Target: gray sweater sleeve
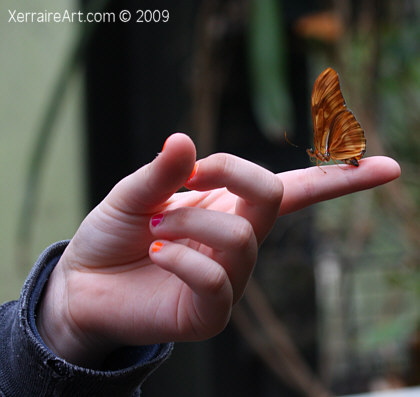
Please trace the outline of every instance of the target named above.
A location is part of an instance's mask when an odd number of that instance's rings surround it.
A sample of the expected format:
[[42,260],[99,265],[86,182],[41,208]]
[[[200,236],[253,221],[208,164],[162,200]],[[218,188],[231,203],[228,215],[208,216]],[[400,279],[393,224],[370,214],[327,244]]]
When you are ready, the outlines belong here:
[[23,287],[19,300],[3,304],[0,308],[0,397],[24,397],[35,396],[39,397],[90,396],[108,396],[131,397],[140,395],[140,387],[145,378],[168,357],[172,349],[172,344],[162,344],[124,348],[116,352],[108,358],[102,370],[94,370],[73,365],[55,355],[43,342],[36,328],[35,316],[36,308],[49,277],[69,241],[62,241],[54,244],[44,251],[34,266]]

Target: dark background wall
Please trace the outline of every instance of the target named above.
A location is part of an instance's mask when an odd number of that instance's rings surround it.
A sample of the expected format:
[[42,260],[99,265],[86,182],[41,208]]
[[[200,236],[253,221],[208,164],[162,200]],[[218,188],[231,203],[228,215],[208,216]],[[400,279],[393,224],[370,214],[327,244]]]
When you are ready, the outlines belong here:
[[[259,163],[276,172],[306,166],[307,159],[303,152],[281,142],[269,141],[259,129],[251,105],[246,49],[246,20],[229,24],[229,10],[245,2],[216,1],[211,5],[205,1],[112,1],[108,9],[129,9],[134,14],[136,9],[168,9],[171,13],[169,23],[151,24],[121,23],[97,25],[86,55],[85,76],[87,103],[88,181],[89,207],[96,205],[119,179],[153,159],[170,132],[184,131],[199,143],[199,152],[227,151]],[[143,386],[144,396],[292,396],[297,395],[272,373],[231,323],[222,334],[210,340],[199,343],[177,344],[172,357]],[[307,211],[287,217],[279,223],[263,247],[255,276],[265,288],[269,300],[279,317],[286,325],[295,342],[312,367],[316,368],[316,317],[310,236],[311,214]],[[294,18],[310,9],[311,2],[296,2],[295,6],[286,6],[287,45],[290,95],[292,99],[295,130],[294,141],[304,147],[309,141],[308,102],[309,94],[305,56],[290,27]],[[205,68],[197,59],[207,42],[200,40],[201,24],[214,15],[226,22],[222,35],[209,50],[210,56],[204,60]],[[211,99],[208,111],[213,126],[210,139],[201,135],[199,114],[196,104],[207,95]],[[212,84],[199,84],[218,77],[222,78],[215,95],[208,95]],[[199,142],[211,142],[208,146]]]

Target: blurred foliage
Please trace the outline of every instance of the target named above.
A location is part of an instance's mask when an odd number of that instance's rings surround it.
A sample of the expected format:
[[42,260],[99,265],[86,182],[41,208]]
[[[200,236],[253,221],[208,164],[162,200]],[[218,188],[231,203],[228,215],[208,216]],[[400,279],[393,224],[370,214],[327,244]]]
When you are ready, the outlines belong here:
[[[41,187],[39,191],[40,197],[36,211],[36,221],[32,226],[32,243],[28,253],[28,260],[23,271],[16,271],[16,256],[21,253],[16,251],[17,219],[20,214],[26,180],[29,169],[29,161],[36,137],[34,131],[40,123],[40,117],[51,94],[58,72],[62,67],[78,25],[48,23],[8,23],[9,10],[25,11],[24,5],[10,0],[5,0],[0,3],[0,13],[3,17],[0,21],[0,47],[4,55],[1,62],[0,93],[0,159],[1,167],[0,178],[2,185],[0,192],[0,217],[2,226],[0,234],[0,251],[2,255],[2,261],[0,265],[0,302],[17,297],[29,267],[46,246],[57,239],[71,236],[81,220],[83,201],[82,183],[83,147],[81,140],[81,88],[80,79],[73,79],[70,89],[64,94],[63,105],[57,119],[56,128],[44,161],[44,171],[39,181]],[[73,4],[72,0],[42,0],[42,4],[32,5],[30,10],[43,12],[49,9],[72,9]],[[56,189],[59,182],[61,189]]]
[[[66,93],[70,86],[82,62],[85,50],[94,31],[96,24],[89,23],[79,25],[81,26],[77,31],[74,39],[61,68],[56,76],[55,83],[47,103],[43,110],[38,128],[34,131],[35,141],[29,161],[22,206],[18,223],[17,238],[17,261],[18,265],[25,269],[31,261],[29,259],[34,222],[34,218],[38,202],[40,185],[40,181],[51,140],[56,130],[56,123],[63,106]],[[85,12],[93,11],[100,12],[104,10],[109,2],[109,0],[92,0],[87,3],[86,7],[82,9]]]
[[268,138],[278,140],[283,138],[284,131],[293,129],[291,99],[287,81],[288,71],[286,65],[287,53],[285,20],[281,2],[274,0],[251,0],[249,10],[248,37],[248,58],[253,102],[255,115],[261,129]]

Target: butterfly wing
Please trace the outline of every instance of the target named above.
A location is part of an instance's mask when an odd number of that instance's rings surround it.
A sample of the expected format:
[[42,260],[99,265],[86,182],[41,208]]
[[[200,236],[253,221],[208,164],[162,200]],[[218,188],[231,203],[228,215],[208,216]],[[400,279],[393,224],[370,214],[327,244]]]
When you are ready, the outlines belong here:
[[328,145],[327,149],[330,155],[331,159],[343,161],[350,164],[358,165],[357,161],[363,156],[366,150],[366,139],[362,128],[350,110],[347,109],[340,112],[333,121],[328,139]]
[[330,131],[330,128],[337,115],[341,112],[346,109],[345,101],[341,92],[338,75],[332,68],[326,68],[316,80],[314,84],[311,101],[311,106],[314,130],[314,139],[315,153],[325,154],[327,150],[327,142]]

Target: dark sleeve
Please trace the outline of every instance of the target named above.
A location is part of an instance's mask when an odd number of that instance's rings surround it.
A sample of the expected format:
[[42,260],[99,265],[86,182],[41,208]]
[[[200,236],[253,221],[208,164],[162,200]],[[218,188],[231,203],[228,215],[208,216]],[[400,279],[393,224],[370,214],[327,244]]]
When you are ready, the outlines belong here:
[[140,386],[146,377],[168,357],[172,349],[172,344],[162,344],[133,347],[121,349],[108,358],[104,369],[99,371],[72,365],[54,354],[43,342],[37,330],[35,320],[36,308],[47,280],[69,241],[63,241],[55,244],[46,249],[38,260],[24,284],[19,300],[3,304],[0,308],[0,397],[55,397],[73,396],[131,397],[140,395]]

